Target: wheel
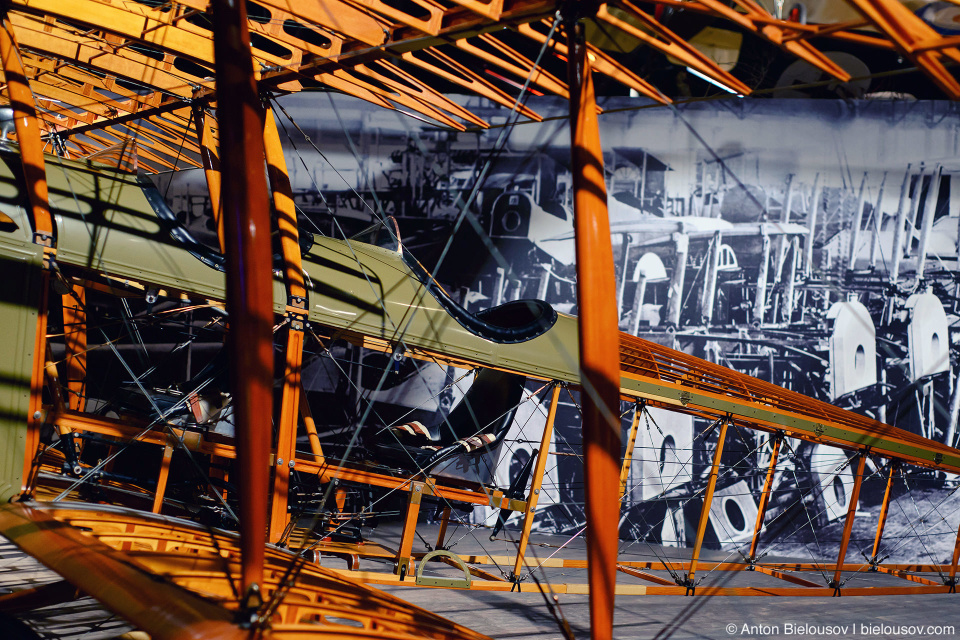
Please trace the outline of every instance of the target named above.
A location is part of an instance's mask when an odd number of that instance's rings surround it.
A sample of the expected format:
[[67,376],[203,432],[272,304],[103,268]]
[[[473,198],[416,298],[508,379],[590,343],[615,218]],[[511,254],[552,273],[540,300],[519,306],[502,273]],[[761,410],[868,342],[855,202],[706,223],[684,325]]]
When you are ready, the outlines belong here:
[[824,525],[845,517],[850,505],[854,482],[853,473],[845,453],[833,447],[820,444],[814,446],[810,456],[810,467],[811,489],[814,495],[812,510],[813,521]]

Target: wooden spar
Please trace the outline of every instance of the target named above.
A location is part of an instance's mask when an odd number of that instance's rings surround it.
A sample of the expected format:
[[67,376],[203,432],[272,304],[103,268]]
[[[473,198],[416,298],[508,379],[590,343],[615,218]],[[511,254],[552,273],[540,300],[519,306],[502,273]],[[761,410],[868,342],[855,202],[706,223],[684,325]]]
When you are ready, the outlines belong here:
[[620,473],[619,490],[619,498],[621,502],[621,507],[626,490],[634,452],[641,414],[646,410],[643,404],[637,402],[634,406],[634,415],[629,432]]
[[325,459],[317,430],[316,425],[306,398],[306,394],[302,386],[302,377],[301,380],[301,387],[299,396],[300,400],[299,407],[300,415],[307,433],[313,458],[315,462],[322,465]]
[[226,245],[227,309],[230,320],[228,340],[238,451],[241,533],[242,581],[245,608],[256,606],[263,574],[268,474],[272,405],[273,352],[272,348],[273,300],[269,207],[262,137],[264,118],[255,83],[245,5],[227,0],[216,0],[213,4],[213,23],[223,180],[232,187],[222,193]]
[[726,417],[720,420],[718,439],[704,497],[691,560],[685,585],[688,594],[692,594],[695,587],[695,575],[704,537],[709,519],[712,500],[719,474],[719,470],[728,426],[730,421]]
[[783,436],[780,432],[772,436],[773,444],[771,455],[771,460],[768,469],[758,507],[758,513],[754,532],[748,557],[751,562],[755,561],[760,532],[761,532],[769,501]]
[[268,171],[277,217],[276,225],[280,238],[287,295],[288,327],[284,374],[279,418],[277,424],[276,463],[269,535],[271,542],[278,542],[287,524],[289,477],[294,465],[298,410],[301,402],[301,370],[303,357],[304,321],[306,314],[306,299],[296,214],[291,187],[279,134],[272,109],[268,109],[265,116],[264,145]]
[[524,561],[524,557],[530,534],[548,457],[559,401],[561,385],[555,384],[552,391],[547,419],[544,429],[532,477],[531,485],[524,512],[522,529],[518,545],[518,549],[513,572],[514,578],[518,580]]
[[409,493],[401,536],[400,546],[397,552],[394,568],[394,572],[399,576],[401,581],[412,572],[413,567],[412,552],[412,546],[421,504],[424,484],[419,482],[412,482]]
[[847,514],[842,535],[835,573],[830,585],[839,592],[841,585],[840,579],[852,529],[853,523],[859,500],[859,495],[864,475],[866,456],[864,453],[859,453],[859,458],[854,476],[854,482]]
[[885,525],[887,519],[894,477],[898,467],[896,461],[891,461],[888,476],[885,492],[882,504],[870,559],[872,563],[878,563],[879,550]]
[[612,635],[618,541],[618,494],[620,442],[619,395],[619,352],[614,263],[607,207],[603,164],[590,59],[587,55],[582,26],[576,20],[574,3],[569,3],[565,17],[568,51],[568,82],[570,89],[570,121],[578,286],[577,296],[580,313],[578,334],[582,396],[587,551],[590,591],[591,637],[595,640],[609,640]]
[[441,520],[436,542],[434,548],[440,550],[445,549],[445,544],[447,531],[452,510],[450,506],[445,506],[442,511]]
[[160,468],[154,498],[152,505],[151,512],[159,514],[161,511],[167,484],[169,477],[170,467],[174,450],[173,445],[167,444],[163,449]]

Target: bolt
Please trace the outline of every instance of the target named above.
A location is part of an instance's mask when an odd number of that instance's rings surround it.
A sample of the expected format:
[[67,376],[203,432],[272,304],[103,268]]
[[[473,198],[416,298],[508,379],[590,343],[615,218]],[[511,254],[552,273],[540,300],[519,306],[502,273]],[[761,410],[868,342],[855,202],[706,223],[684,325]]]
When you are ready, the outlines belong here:
[[278,458],[277,463],[278,466],[282,466],[284,461],[283,460],[282,458]]
[[290,460],[288,465],[290,468],[294,468],[295,466],[295,462],[294,460]]
[[37,410],[33,415],[33,419],[35,420],[39,420],[42,418],[42,414],[41,411]]

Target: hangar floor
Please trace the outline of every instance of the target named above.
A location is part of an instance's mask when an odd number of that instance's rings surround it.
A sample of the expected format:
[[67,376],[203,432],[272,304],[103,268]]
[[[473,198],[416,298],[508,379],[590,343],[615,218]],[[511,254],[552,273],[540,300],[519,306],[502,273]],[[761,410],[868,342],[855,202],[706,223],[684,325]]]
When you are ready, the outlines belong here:
[[[811,597],[660,596],[662,595],[619,595],[616,602],[614,637],[654,639],[845,637],[873,638],[956,637],[960,626],[958,594],[939,594],[821,598]],[[379,583],[379,588],[499,640],[528,638],[565,640],[557,619],[565,620],[576,639],[590,638],[588,595],[580,593],[560,593],[555,598],[545,597],[533,580],[526,580],[518,592],[441,589]],[[87,598],[69,603],[30,612],[23,619],[45,638],[88,640],[113,640],[130,628]],[[0,546],[0,591],[23,588],[55,581],[57,577],[5,541]],[[458,554],[501,558],[515,553],[514,532],[507,530],[491,541],[488,529],[451,528],[447,540]],[[701,554],[703,586],[792,586],[775,578],[754,572],[710,571],[710,564],[718,561],[739,562],[741,556],[735,551],[705,551]],[[534,568],[548,558],[585,558],[584,536],[533,535],[527,557],[527,567]],[[679,562],[690,558],[690,550],[624,542],[620,560]],[[585,584],[587,579],[585,570],[554,567],[537,571],[540,584],[547,593],[563,584]],[[912,584],[894,576],[869,572],[846,574],[848,587]],[[400,535],[400,525],[385,524],[372,531],[371,540],[387,546],[395,545]],[[858,513],[859,538],[869,537],[877,517],[875,509]],[[421,523],[415,553],[437,538],[437,526]],[[389,572],[388,561],[361,560],[361,571]],[[455,577],[458,570],[431,562],[427,574]],[[337,569],[345,568],[342,559],[325,555],[321,564]],[[809,560],[800,556],[766,556],[764,562]],[[617,580],[624,584],[651,584],[620,573]],[[818,583],[825,579],[819,571],[805,572],[804,578]],[[485,569],[493,574],[511,568],[490,563]],[[854,545],[847,561],[861,562]],[[667,571],[650,571],[663,578],[671,578]],[[835,553],[835,548],[822,548],[824,555]]]

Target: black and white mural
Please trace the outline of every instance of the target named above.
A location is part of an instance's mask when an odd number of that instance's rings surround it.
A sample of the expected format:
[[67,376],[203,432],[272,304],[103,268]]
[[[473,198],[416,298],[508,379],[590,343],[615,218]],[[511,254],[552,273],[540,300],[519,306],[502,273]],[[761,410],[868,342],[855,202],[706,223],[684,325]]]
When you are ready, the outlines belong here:
[[[715,100],[658,108],[633,97],[602,100],[601,127],[622,330],[955,446],[960,390],[957,381],[958,256],[960,213],[960,106],[944,102],[892,100]],[[317,234],[349,236],[393,216],[403,242],[462,305],[473,312],[525,297],[545,300],[560,312],[577,314],[566,103],[532,97],[529,103],[545,120],[516,123],[509,110],[464,98],[491,128],[456,132],[335,94],[328,102],[288,97],[278,112],[301,227]],[[689,416],[653,410],[640,412],[635,446],[625,478],[621,535],[627,541],[685,545],[692,535],[717,435],[710,424]],[[467,371],[416,362],[400,362],[343,343],[312,361],[303,377],[318,420],[327,423],[331,447],[373,402],[378,425],[414,419],[434,424],[455,406],[471,382]],[[775,555],[824,552],[816,533],[840,525],[851,501],[852,471],[844,451],[787,440],[782,447],[763,535]],[[915,472],[895,476],[894,495],[884,553],[895,559],[949,559],[958,525],[955,477]],[[735,550],[751,539],[772,447],[760,433],[730,429],[707,544]],[[572,533],[582,529],[582,470],[577,395],[563,391],[535,527],[545,532]],[[543,433],[548,399],[538,384],[530,383],[505,443],[494,456],[449,464],[442,474],[482,479],[521,492]],[[889,469],[871,458],[860,504],[853,544],[868,554]],[[173,191],[173,207],[194,228],[207,224],[209,205],[201,175],[183,175]],[[495,525],[498,513],[479,508],[469,515],[472,524]],[[625,442],[636,407],[623,405]],[[384,366],[394,368],[385,386],[373,394]],[[916,531],[916,514],[937,513]]]

